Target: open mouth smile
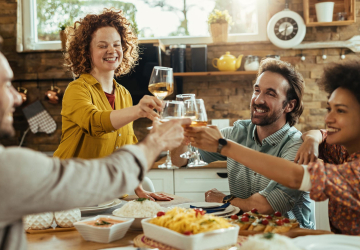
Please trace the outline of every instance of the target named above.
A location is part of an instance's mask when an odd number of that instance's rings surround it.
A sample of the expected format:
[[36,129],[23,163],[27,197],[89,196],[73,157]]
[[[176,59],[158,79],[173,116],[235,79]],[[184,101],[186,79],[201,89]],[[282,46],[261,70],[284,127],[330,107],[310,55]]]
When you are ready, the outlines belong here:
[[108,58],[103,58],[103,60],[109,62],[113,62],[117,61],[118,57],[110,57]]

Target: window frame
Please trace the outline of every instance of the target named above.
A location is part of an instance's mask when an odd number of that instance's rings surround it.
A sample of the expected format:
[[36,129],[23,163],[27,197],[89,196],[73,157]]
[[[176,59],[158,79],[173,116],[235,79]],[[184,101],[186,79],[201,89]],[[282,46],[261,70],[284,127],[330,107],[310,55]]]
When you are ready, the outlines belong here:
[[[36,0],[20,0],[22,3],[21,13],[19,13],[22,17],[22,31],[17,32],[21,32],[22,38],[17,40],[22,40],[22,46],[17,46],[18,52],[25,51],[48,50],[61,50],[61,40],[53,41],[39,42],[38,39],[36,21]],[[239,34],[229,34],[228,39],[229,43],[261,41],[269,41],[266,30],[268,18],[268,0],[257,0],[258,28],[258,34],[251,33]],[[212,40],[211,35],[207,37],[203,36],[201,37],[162,37],[140,38],[138,40],[160,39],[163,45],[178,44],[211,44]]]

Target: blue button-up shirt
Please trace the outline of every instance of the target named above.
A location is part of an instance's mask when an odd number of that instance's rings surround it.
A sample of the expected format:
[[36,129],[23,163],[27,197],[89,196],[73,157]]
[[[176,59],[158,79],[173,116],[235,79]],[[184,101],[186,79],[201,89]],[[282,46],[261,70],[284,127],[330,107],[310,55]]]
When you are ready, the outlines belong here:
[[[236,197],[244,199],[248,198],[254,194],[258,193],[264,196],[272,207],[274,211],[280,211],[284,216],[297,219],[302,227],[310,228],[314,228],[314,223],[311,219],[311,201],[308,192],[291,189],[283,186],[278,183],[267,178],[262,175],[255,172],[243,165],[228,157],[227,165],[230,193]],[[301,138],[302,133],[287,123],[279,130],[266,138],[259,143],[256,134],[256,125],[252,124],[250,120],[239,120],[234,123],[234,126],[222,129],[221,132],[226,139],[229,139],[254,150],[293,161],[299,148],[303,142]],[[216,153],[199,150],[202,157],[206,162],[211,162],[221,160],[226,160],[226,157]]]

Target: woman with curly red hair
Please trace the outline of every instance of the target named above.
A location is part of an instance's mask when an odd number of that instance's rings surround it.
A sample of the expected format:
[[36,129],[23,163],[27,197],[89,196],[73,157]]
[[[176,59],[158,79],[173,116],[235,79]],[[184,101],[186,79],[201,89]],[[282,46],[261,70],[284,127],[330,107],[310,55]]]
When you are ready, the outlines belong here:
[[[70,83],[64,93],[62,111],[62,136],[60,145],[53,155],[64,159],[74,157],[87,159],[104,157],[109,155],[114,151],[124,145],[138,143],[133,128],[133,121],[142,117],[146,117],[152,120],[159,115],[153,109],[161,110],[162,104],[155,96],[144,96],[137,105],[133,106],[130,93],[122,86],[114,80],[114,75],[119,76],[130,72],[138,60],[138,40],[132,30],[129,22],[124,16],[122,12],[111,9],[105,9],[101,14],[89,14],[79,21],[75,22],[74,26],[67,29],[68,36],[67,49],[65,56],[65,65],[78,79]],[[147,192],[140,186],[135,192],[140,197],[169,200],[169,197]]]

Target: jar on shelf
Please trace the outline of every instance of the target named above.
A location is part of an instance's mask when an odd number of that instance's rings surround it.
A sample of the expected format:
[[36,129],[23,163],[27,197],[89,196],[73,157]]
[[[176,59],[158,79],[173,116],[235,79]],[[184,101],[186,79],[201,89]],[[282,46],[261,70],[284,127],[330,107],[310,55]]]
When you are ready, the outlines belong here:
[[245,62],[244,67],[245,71],[257,71],[259,67],[259,60],[257,56],[248,55]]

